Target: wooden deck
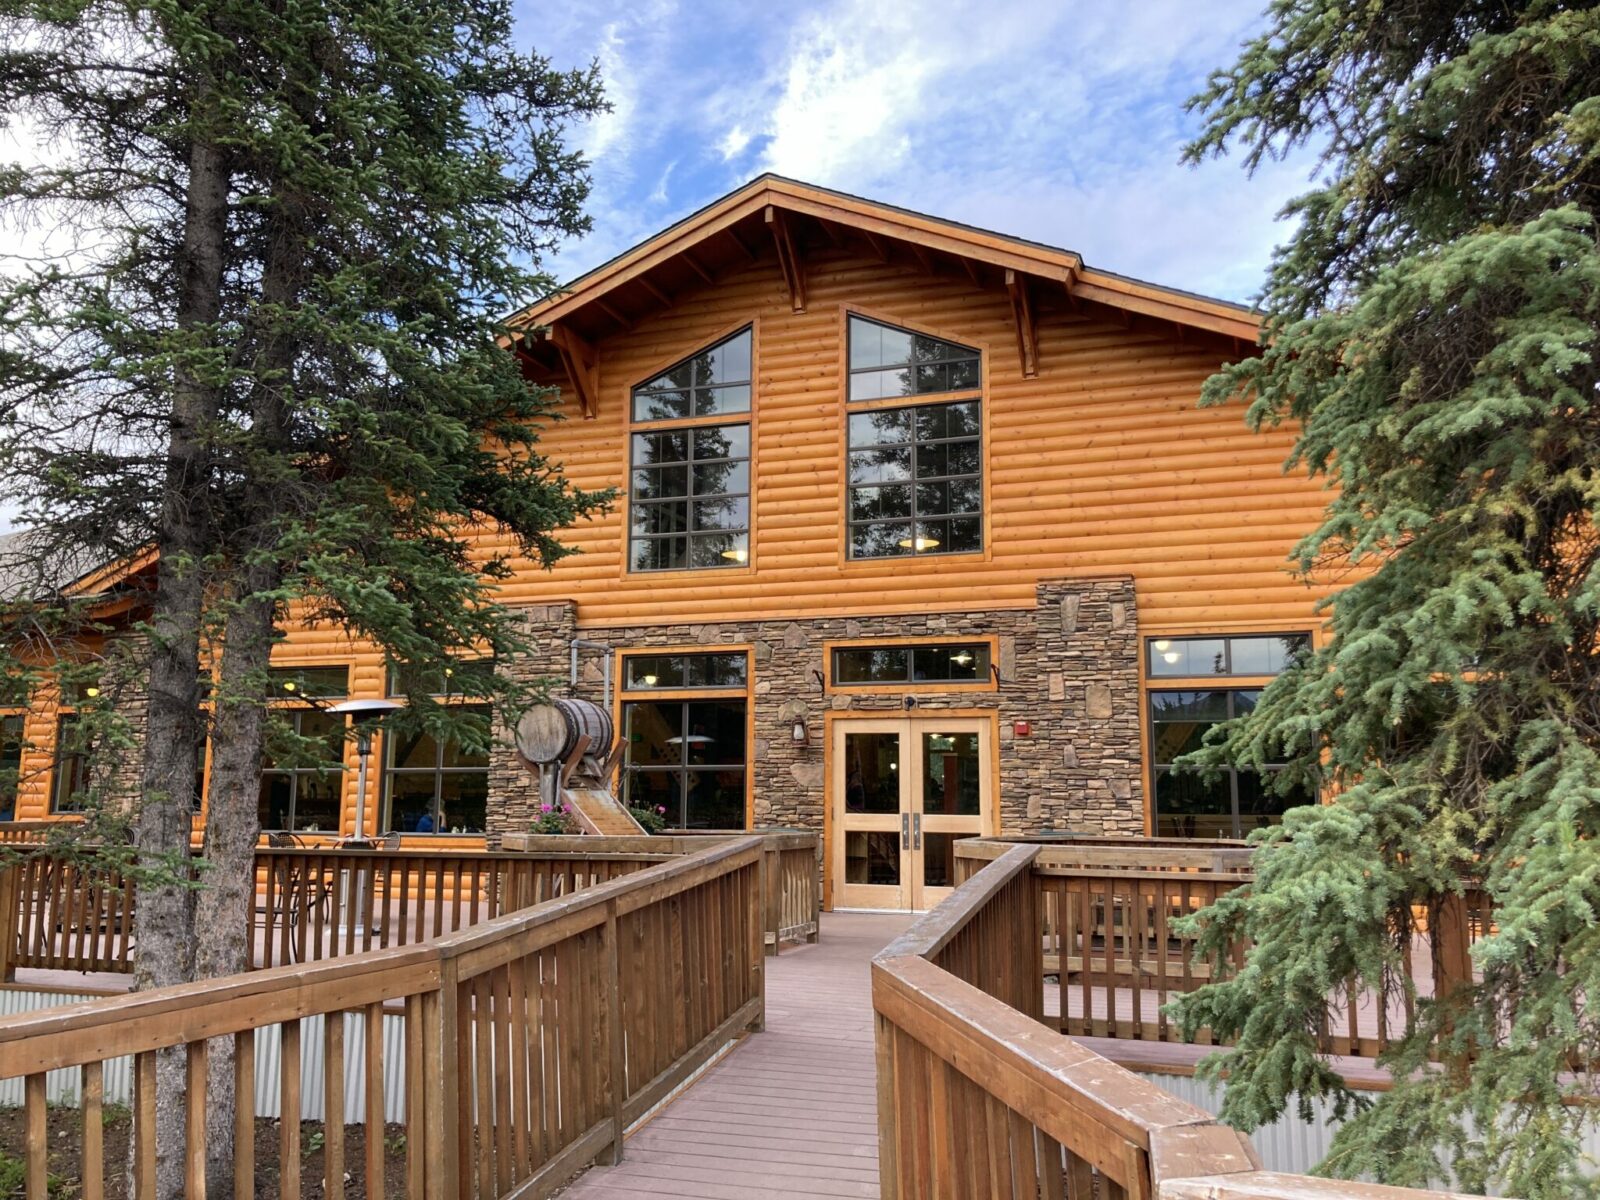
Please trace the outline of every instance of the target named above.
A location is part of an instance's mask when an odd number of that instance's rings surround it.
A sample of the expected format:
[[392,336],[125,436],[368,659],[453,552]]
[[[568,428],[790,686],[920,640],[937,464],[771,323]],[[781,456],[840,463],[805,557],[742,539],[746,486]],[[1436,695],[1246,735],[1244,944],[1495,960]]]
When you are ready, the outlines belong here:
[[874,954],[909,925],[910,917],[892,914],[825,913],[821,941],[767,960],[767,1030],[747,1039],[627,1139],[625,1160],[617,1166],[592,1168],[563,1193],[564,1200],[618,1200],[659,1197],[742,1200],[746,1198],[825,1197],[875,1198],[879,1195],[872,1007],[868,964]]

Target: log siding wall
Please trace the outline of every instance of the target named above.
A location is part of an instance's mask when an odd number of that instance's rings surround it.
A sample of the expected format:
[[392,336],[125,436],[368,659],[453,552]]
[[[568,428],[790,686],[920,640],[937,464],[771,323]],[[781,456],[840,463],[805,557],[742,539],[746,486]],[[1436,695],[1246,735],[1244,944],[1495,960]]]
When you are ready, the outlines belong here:
[[[545,450],[580,488],[625,487],[628,480],[631,388],[658,369],[747,324],[753,328],[751,553],[748,564],[708,570],[630,573],[626,568],[628,500],[565,535],[579,552],[546,571],[524,563],[502,587],[503,600],[527,608],[542,643],[527,671],[565,681],[567,644],[577,634],[616,646],[759,641],[795,622],[803,627],[804,671],[792,681],[778,678],[755,656],[754,819],[820,822],[823,748],[808,749],[816,765],[783,762],[780,712],[788,701],[874,707],[871,696],[818,697],[809,667],[828,668],[812,641],[957,630],[1001,636],[1014,626],[1062,628],[1040,600],[1047,588],[1125,579],[1138,636],[1316,628],[1315,604],[1328,592],[1290,577],[1285,556],[1324,511],[1322,485],[1283,471],[1293,432],[1249,433],[1240,407],[1199,408],[1200,386],[1223,360],[1222,342],[1151,319],[1035,294],[1040,369],[1024,376],[1006,293],[948,273],[931,274],[896,250],[886,263],[839,247],[807,250],[807,310],[793,313],[770,245],[750,265],[676,295],[673,306],[598,344],[598,417],[585,420],[570,395],[544,438]],[[845,549],[846,317],[851,311],[983,350],[984,544],[982,553],[849,562]],[[1057,638],[1037,654],[1025,696],[952,695],[951,704],[999,709],[1003,810],[1008,830],[1041,828],[1075,819],[1054,784],[1094,774],[1109,791],[1094,811],[1110,827],[1139,827],[1149,784],[1138,646],[1105,685],[1123,722],[1137,710],[1141,730],[1087,761],[1075,736],[1015,747],[1008,740],[1011,717],[1049,715],[1083,692],[1082,666]],[[383,657],[335,630],[290,620],[275,664],[348,664],[355,697],[384,695]],[[43,703],[30,713],[17,820],[47,817],[55,714]],[[491,772],[491,806],[523,807],[532,780],[498,759]],[[381,771],[375,771],[365,800],[369,822],[381,813]],[[344,789],[344,828],[354,824],[354,754]],[[418,837],[407,844],[462,845],[461,839]],[[137,757],[129,754],[118,775],[137,779]],[[482,553],[500,548],[494,536],[482,536]]]

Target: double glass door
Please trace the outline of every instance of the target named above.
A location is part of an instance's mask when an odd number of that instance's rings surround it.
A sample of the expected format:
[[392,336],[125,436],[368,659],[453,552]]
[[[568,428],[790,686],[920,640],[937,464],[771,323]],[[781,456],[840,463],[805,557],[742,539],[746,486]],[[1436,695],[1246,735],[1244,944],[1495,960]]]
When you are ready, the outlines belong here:
[[834,722],[831,747],[834,905],[841,907],[922,910],[937,904],[955,884],[955,841],[987,832],[991,818],[992,763],[991,722],[982,718],[847,719]]

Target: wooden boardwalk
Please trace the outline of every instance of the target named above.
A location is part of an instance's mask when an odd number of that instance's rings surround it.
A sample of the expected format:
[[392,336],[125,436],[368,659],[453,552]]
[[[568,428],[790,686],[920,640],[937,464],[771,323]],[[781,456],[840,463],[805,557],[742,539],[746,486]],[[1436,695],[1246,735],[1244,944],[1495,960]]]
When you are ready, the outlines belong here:
[[744,1041],[627,1140],[624,1162],[614,1167],[593,1167],[562,1194],[564,1200],[617,1200],[662,1197],[728,1200],[792,1197],[878,1197],[873,1027],[868,963],[875,952],[909,925],[910,917],[891,914],[824,914],[821,941],[767,959],[767,1030]]

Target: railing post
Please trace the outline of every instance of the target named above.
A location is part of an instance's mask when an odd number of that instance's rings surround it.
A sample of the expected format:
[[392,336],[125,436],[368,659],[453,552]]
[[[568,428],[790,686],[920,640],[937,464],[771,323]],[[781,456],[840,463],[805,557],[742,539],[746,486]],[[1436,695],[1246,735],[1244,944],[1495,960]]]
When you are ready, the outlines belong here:
[[893,1046],[894,1026],[883,1014],[874,1012],[879,1155],[880,1197],[884,1200],[898,1200],[898,1145],[896,1115],[896,1091]]
[[0,868],[0,980],[7,982],[14,981],[15,975],[19,933],[18,925],[21,899],[19,884],[21,873],[20,867],[14,862]]
[[765,927],[763,941],[767,935],[772,939],[765,950],[767,954],[776,955],[780,953],[781,911],[781,892],[782,880],[779,853],[772,838],[763,838],[761,859],[761,884],[762,902],[765,912]]
[[765,1030],[765,939],[763,913],[765,906],[763,898],[765,891],[766,858],[764,851],[754,864],[755,872],[753,883],[755,893],[747,915],[753,989],[759,1003],[757,1014],[749,1027],[755,1033]]
[[[461,1101],[461,1064],[464,1058],[470,1059],[461,1045],[463,1029],[459,1016],[459,970],[454,959],[441,956],[438,990],[421,995],[425,1107],[426,1195],[432,1200],[457,1200],[472,1193],[471,1181],[462,1174],[471,1170],[471,1155],[463,1157],[462,1142],[472,1134],[471,1121],[463,1121]],[[408,1136],[415,1136],[415,1131],[408,1129]]]
[[617,908],[615,900],[608,902],[603,938],[606,978],[605,1008],[609,1057],[609,1085],[613,1139],[604,1161],[611,1166],[620,1163],[624,1155],[625,1122],[623,1112],[626,1095],[623,1016],[620,995],[620,946]]

